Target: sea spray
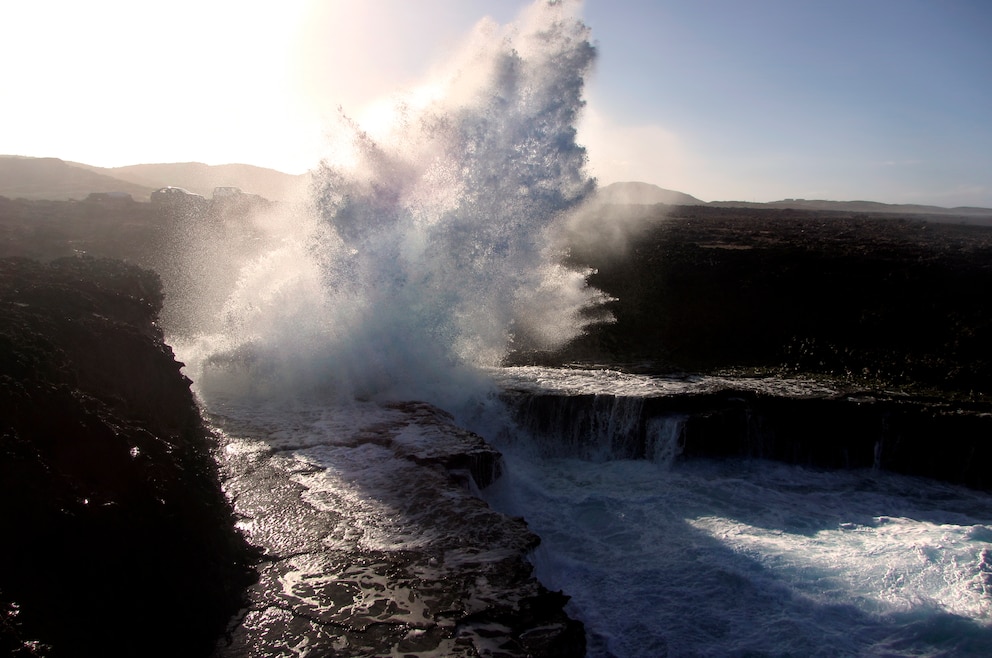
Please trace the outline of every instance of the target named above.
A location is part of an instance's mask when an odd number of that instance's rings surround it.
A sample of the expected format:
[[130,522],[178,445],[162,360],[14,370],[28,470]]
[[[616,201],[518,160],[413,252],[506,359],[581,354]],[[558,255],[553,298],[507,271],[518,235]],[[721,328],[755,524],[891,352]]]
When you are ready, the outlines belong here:
[[238,285],[222,308],[223,331],[200,337],[190,369],[202,395],[224,392],[297,395],[315,391],[334,396],[382,399],[417,398],[445,405],[482,385],[476,366],[498,365],[510,350],[558,348],[595,322],[609,319],[600,307],[607,297],[586,284],[587,273],[566,268],[555,239],[568,215],[596,186],[586,172],[586,152],[576,141],[575,125],[581,108],[584,79],[595,58],[587,27],[577,18],[579,3],[538,2],[509,27],[484,20],[446,70],[437,73],[431,82],[396,99],[386,121],[381,111],[374,126],[341,115],[336,149],[314,170],[311,208],[286,224],[285,233],[272,250],[244,266]]

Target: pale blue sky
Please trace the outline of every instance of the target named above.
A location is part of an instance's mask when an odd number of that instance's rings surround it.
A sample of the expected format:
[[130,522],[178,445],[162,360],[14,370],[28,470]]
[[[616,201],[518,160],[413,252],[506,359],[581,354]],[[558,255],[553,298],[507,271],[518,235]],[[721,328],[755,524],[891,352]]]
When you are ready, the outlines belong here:
[[992,3],[981,0],[722,0],[619,2],[589,0],[584,13],[600,46],[599,70],[590,91],[597,108],[618,123],[654,122],[677,136],[684,155],[685,188],[708,200],[729,198],[762,200],[791,197],[922,202],[943,205],[992,205]]
[[[586,0],[581,11],[600,53],[579,135],[589,150],[591,169],[601,182],[642,180],[711,200],[774,200],[788,197],[869,200],[992,207],[992,1],[975,0]],[[0,22],[7,27],[0,49],[4,102],[0,104],[0,153],[57,157],[103,166],[172,161],[244,162],[298,173],[314,165],[326,143],[326,118],[340,105],[357,117],[378,99],[423,83],[484,15],[507,24],[530,2],[499,0],[291,0],[174,0],[165,13],[156,5],[125,0],[37,0],[0,7]]]

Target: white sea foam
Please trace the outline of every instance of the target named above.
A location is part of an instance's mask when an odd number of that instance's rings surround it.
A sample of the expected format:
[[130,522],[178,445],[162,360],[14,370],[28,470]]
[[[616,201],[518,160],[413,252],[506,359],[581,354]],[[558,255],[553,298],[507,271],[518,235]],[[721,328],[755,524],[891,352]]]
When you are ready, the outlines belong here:
[[494,505],[508,513],[523,515],[543,540],[534,558],[539,576],[549,587],[560,588],[573,597],[568,610],[588,624],[591,656],[695,655],[945,655],[981,656],[992,646],[992,535],[989,531],[992,503],[987,495],[926,480],[866,472],[818,472],[764,461],[688,462],[674,468],[644,460],[596,463],[574,459],[536,459],[532,453],[518,455],[508,446],[508,475],[486,494]]
[[631,373],[613,368],[570,367],[560,368],[537,366],[520,366],[488,370],[491,376],[501,389],[519,391],[527,393],[572,395],[591,394],[635,398],[642,398],[681,394],[714,392],[723,389],[748,390],[770,395],[782,395],[794,397],[833,395],[837,393],[836,389],[811,379],[768,376],[747,378],[712,375],[647,375]]

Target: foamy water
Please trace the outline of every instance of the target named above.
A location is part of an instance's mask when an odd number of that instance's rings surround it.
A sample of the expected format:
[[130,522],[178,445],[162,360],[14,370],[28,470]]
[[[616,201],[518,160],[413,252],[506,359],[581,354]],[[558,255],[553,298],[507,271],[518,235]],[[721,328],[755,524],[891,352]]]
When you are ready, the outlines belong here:
[[505,368],[493,368],[485,371],[501,389],[528,393],[572,395],[591,394],[638,398],[676,394],[698,394],[728,389],[759,391],[764,394],[797,397],[832,395],[837,393],[836,389],[822,382],[798,377],[787,378],[768,376],[746,378],[712,375],[685,374],[681,375],[648,375],[631,373],[614,367],[570,367],[556,368],[537,366],[521,366]]
[[567,610],[587,624],[591,656],[737,655],[867,656],[985,656],[992,648],[992,500],[986,495],[926,480],[867,472],[818,472],[764,461],[692,462],[670,467],[651,461],[592,462],[563,458],[541,459],[525,446],[503,447],[508,461],[507,476],[484,494],[498,510],[523,516],[543,540],[533,560],[543,584],[573,596]]
[[[929,480],[866,470],[827,472],[758,460],[676,460],[680,418],[661,421],[648,460],[611,459],[607,448],[594,461],[561,456],[506,422],[498,407],[487,407],[466,420],[488,435],[505,455],[504,475],[481,495],[498,511],[523,518],[543,542],[531,557],[541,582],[572,597],[566,611],[586,624],[590,657],[782,655],[823,656],[986,656],[992,644],[992,496]],[[303,486],[308,503],[341,516],[339,527],[321,540],[327,550],[418,550],[440,541],[421,525],[432,511],[409,498],[407,484],[422,480],[415,465],[400,461],[377,444],[388,429],[393,442],[430,452],[440,437],[414,425],[398,431],[409,419],[406,412],[370,401],[344,404],[217,404],[231,434],[254,437],[227,449],[275,448],[287,457],[286,477]],[[557,386],[577,376],[574,370],[507,370],[503,379],[522,387],[527,372]],[[286,576],[289,588],[295,577],[321,580],[320,568],[303,563]],[[601,370],[601,393],[617,390],[618,373]],[[596,392],[596,370],[581,374],[583,392]],[[683,387],[697,387],[704,381],[694,378]],[[647,387],[637,376],[634,391]],[[430,500],[429,480],[422,497]]]

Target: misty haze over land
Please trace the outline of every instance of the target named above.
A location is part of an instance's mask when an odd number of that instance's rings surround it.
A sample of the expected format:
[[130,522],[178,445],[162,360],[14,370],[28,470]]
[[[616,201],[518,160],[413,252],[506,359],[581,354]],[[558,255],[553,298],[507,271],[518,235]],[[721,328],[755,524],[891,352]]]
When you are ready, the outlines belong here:
[[11,199],[46,200],[81,200],[91,193],[128,193],[137,201],[147,201],[154,190],[168,186],[180,187],[208,197],[216,187],[229,186],[237,187],[247,194],[256,194],[273,201],[294,199],[304,193],[309,182],[309,175],[294,175],[245,164],[209,165],[193,162],[181,163],[141,164],[111,168],[104,168],[53,158],[40,158],[0,155],[0,195]]
[[[209,198],[215,187],[232,186],[272,201],[289,201],[303,198],[311,182],[310,174],[293,175],[270,169],[243,164],[209,165],[194,162],[180,163],[139,164],[112,168],[104,168],[52,158],[0,155],[0,196],[12,199],[41,200],[82,200],[92,193],[127,193],[136,201],[147,201],[154,190],[168,186],[181,187]],[[881,203],[869,200],[835,200],[787,199],[764,203],[729,200],[704,201],[688,194],[643,182],[618,182],[599,187],[594,203],[609,205],[704,205],[723,207],[829,210],[868,213],[898,213],[932,215],[934,220],[984,224],[992,222],[992,209],[968,207],[948,208],[930,205]]]

